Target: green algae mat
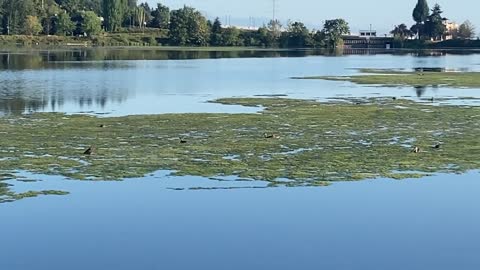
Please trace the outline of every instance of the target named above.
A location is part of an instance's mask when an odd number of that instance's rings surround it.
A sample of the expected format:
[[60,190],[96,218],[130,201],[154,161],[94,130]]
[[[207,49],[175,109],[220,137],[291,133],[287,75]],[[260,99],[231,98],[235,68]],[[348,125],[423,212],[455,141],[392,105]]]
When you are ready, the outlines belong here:
[[[21,170],[43,174],[58,175],[80,180],[120,180],[133,177],[140,177],[158,170],[171,170],[174,175],[192,175],[209,177],[234,176],[242,179],[265,180],[272,186],[324,186],[336,181],[350,181],[383,177],[397,179],[420,177],[434,173],[459,173],[480,168],[480,108],[464,106],[437,106],[387,98],[350,100],[346,99],[322,103],[310,100],[301,100],[278,98],[230,98],[215,101],[219,103],[263,107],[263,112],[250,114],[171,114],[100,118],[84,115],[68,115],[56,113],[39,113],[21,116],[9,116],[0,118],[0,179],[0,199],[5,201],[38,195],[64,194],[58,191],[43,191],[37,194],[32,193],[14,194],[2,180],[13,179],[12,171]],[[93,149],[91,156],[83,153],[89,148]],[[415,147],[421,148],[419,154],[411,151]]]
[[393,87],[398,86],[408,86],[425,87],[429,86],[438,87],[469,88],[480,88],[480,72],[466,72],[444,71],[446,72],[419,71],[411,72],[399,70],[385,69],[358,69],[363,74],[352,76],[322,76],[300,77],[295,77],[292,79],[318,79],[334,81],[346,81],[366,85],[370,85],[389,86]]

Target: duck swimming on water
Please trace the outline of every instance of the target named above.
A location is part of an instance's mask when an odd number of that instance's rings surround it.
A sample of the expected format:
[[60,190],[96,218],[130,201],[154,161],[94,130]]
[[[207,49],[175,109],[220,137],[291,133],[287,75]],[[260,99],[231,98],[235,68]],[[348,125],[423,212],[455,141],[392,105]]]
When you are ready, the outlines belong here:
[[280,138],[280,136],[276,134],[272,134],[264,133],[264,138],[271,139],[276,139]]
[[85,150],[83,154],[86,155],[93,155],[95,151],[95,147],[93,145],[91,146],[87,149]]

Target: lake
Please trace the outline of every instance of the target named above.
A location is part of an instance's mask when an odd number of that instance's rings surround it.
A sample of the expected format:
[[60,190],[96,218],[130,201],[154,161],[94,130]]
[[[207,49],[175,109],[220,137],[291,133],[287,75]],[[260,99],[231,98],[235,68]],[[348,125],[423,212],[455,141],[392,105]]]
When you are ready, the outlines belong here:
[[[117,182],[90,182],[66,180],[61,177],[19,173],[39,182],[10,181],[16,191],[55,189],[70,191],[68,196],[47,196],[0,204],[0,229],[4,232],[0,246],[0,269],[16,270],[32,269],[279,269],[478,269],[480,265],[480,184],[477,170],[461,175],[439,174],[421,179],[401,181],[382,179],[354,182],[339,182],[327,187],[269,188],[261,181],[216,181],[194,176],[178,177],[169,176],[169,172],[160,171],[145,177]],[[283,96],[321,100],[343,97],[369,97],[398,96],[422,102],[430,97],[447,99],[445,103],[466,103],[477,105],[477,100],[457,100],[466,97],[480,98],[480,89],[466,89],[357,86],[351,83],[314,80],[291,80],[295,76],[329,75],[334,76],[358,74],[357,68],[401,68],[409,70],[424,67],[480,71],[480,54],[458,54],[453,52],[373,54],[333,56],[311,51],[241,52],[167,51],[119,48],[40,51],[17,50],[0,52],[0,115],[40,112],[82,113],[103,116],[192,112],[254,112],[259,109],[206,103],[215,98],[238,96]],[[216,188],[211,190],[177,190],[197,186]]]

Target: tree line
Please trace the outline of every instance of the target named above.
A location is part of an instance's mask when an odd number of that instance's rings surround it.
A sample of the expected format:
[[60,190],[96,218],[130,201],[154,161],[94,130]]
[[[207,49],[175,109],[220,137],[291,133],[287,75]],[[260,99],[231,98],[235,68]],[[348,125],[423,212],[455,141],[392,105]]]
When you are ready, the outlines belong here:
[[271,47],[337,47],[342,41],[342,35],[349,34],[350,30],[347,22],[342,19],[326,20],[322,30],[310,30],[301,22],[289,22],[285,27],[277,20],[272,20],[267,24],[255,30],[241,29],[234,27],[224,27],[218,18],[212,21],[208,20],[203,14],[194,8],[187,6],[174,10],[160,3],[156,7],[151,7],[146,3],[137,4],[137,0],[0,0],[0,33],[6,35],[40,35],[91,36],[99,35],[103,32],[124,32],[133,29],[157,29],[165,34],[159,38],[162,44],[178,46],[248,46]]
[[403,41],[414,37],[420,40],[426,40],[439,41],[443,40],[447,35],[452,37],[454,39],[473,39],[475,35],[475,28],[471,22],[467,20],[458,27],[447,27],[448,18],[443,17],[443,10],[439,4],[435,4],[430,10],[427,0],[418,0],[418,1],[412,12],[412,17],[415,23],[410,28],[404,23],[401,24],[395,27],[391,32],[394,37]]

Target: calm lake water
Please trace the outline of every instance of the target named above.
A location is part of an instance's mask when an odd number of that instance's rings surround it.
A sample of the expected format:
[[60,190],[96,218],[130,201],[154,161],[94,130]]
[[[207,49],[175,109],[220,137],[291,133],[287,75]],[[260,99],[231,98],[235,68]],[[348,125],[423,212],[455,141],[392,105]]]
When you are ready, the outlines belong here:
[[[0,243],[0,270],[60,269],[266,269],[480,269],[480,190],[479,171],[460,175],[438,175],[418,180],[397,181],[384,179],[338,183],[324,188],[264,188],[264,182],[211,181],[200,177],[169,177],[167,172],[159,172],[140,179],[131,179],[121,182],[86,182],[66,180],[57,177],[26,174],[28,178],[42,180],[34,183],[12,182],[16,191],[51,189],[67,190],[71,195],[38,197],[0,205],[0,229],[3,233]],[[174,52],[118,49],[112,50],[36,51],[0,52],[0,114],[48,111],[120,116],[134,114],[177,112],[243,112],[252,110],[236,106],[222,106],[205,102],[220,97],[266,95],[286,95],[290,97],[322,99],[338,97],[403,96],[416,100],[432,97],[480,97],[480,89],[426,89],[370,87],[338,82],[290,80],[292,76],[356,74],[355,68],[393,68],[442,67],[450,69],[480,71],[480,54],[385,54],[325,56],[315,52]],[[172,189],[198,186],[239,189],[189,190],[178,191]]]
[[[286,95],[297,98],[315,98],[319,99],[340,96],[404,96],[416,99],[420,96],[425,97],[480,97],[480,91],[449,89],[428,89],[361,87],[348,83],[322,81],[292,80],[291,76],[334,75],[348,75],[357,73],[356,68],[394,68],[443,67],[456,70],[480,70],[480,54],[459,55],[455,54],[432,54],[435,56],[419,56],[409,54],[345,55],[337,57],[310,55],[306,52],[262,52],[231,53],[196,52],[175,53],[162,51],[117,49],[112,51],[98,50],[76,51],[51,51],[6,53],[0,54],[0,113],[20,113],[34,111],[56,111],[72,113],[84,112],[116,115],[189,112],[242,112],[245,108],[207,104],[206,101],[222,97],[262,95]],[[212,59],[207,57],[226,57]],[[242,58],[225,58],[230,56]]]

